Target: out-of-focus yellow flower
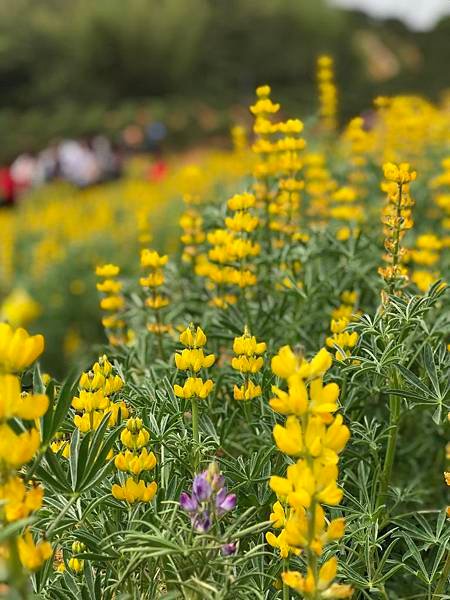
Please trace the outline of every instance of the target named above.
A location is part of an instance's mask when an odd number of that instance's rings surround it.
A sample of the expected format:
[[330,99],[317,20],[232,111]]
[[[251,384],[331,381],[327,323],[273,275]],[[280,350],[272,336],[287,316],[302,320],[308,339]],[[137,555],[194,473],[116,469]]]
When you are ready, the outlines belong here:
[[0,375],[0,421],[7,420],[16,417],[27,420],[34,420],[44,415],[48,407],[48,399],[46,395],[42,394],[34,394],[22,393],[19,378],[14,375]]
[[14,329],[6,323],[0,323],[0,371],[7,372],[21,372],[38,358],[44,349],[44,338],[41,334],[30,336],[23,328]]
[[4,319],[10,323],[13,327],[24,326],[38,317],[41,312],[41,305],[31,297],[26,290],[18,288],[12,291],[5,299],[0,308],[0,318]]
[[30,571],[35,571],[39,569],[45,561],[51,557],[52,553],[52,548],[49,542],[43,541],[36,543],[34,541],[31,533],[28,529],[24,534],[17,539],[17,544],[20,561],[25,568]]

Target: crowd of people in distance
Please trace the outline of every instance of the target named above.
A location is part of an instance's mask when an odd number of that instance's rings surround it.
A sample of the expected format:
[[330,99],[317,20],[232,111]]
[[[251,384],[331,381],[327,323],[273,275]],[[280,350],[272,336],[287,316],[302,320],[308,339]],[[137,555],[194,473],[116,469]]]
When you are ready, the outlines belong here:
[[0,204],[11,205],[26,191],[58,178],[65,180],[80,188],[116,178],[120,175],[122,162],[121,155],[112,145],[108,138],[102,135],[98,135],[88,140],[65,139],[57,143],[52,144],[37,153],[25,152],[16,157],[14,161],[9,165],[0,166]]

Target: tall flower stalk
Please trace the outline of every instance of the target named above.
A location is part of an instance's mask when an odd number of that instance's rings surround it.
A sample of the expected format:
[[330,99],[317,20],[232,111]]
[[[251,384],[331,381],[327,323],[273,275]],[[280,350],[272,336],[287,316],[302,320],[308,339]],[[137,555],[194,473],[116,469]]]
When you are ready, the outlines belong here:
[[196,470],[199,463],[199,448],[200,442],[198,401],[207,398],[213,387],[213,381],[210,379],[204,380],[198,376],[201,369],[205,369],[210,367],[215,363],[215,358],[214,354],[205,355],[203,349],[207,341],[207,337],[199,326],[196,329],[192,323],[180,335],[180,342],[185,348],[175,354],[175,363],[179,371],[185,372],[188,376],[182,386],[174,384],[174,392],[177,397],[187,399],[191,401],[192,421],[192,430],[194,446],[193,459],[192,467]]
[[[277,543],[283,556],[288,557],[292,547],[304,554],[307,566],[306,573],[290,570],[284,561],[282,579],[284,585],[295,590],[308,600],[318,600],[328,598],[344,598],[352,596],[352,587],[334,582],[337,570],[337,558],[333,557],[320,564],[320,559],[327,543],[342,538],[344,531],[344,520],[340,518],[327,521],[323,504],[335,506],[341,502],[343,491],[337,484],[339,455],[343,450],[349,438],[350,432],[338,411],[339,388],[335,382],[324,385],[323,378],[333,362],[331,356],[324,348],[309,362],[294,353],[289,346],[284,346],[272,360],[272,371],[285,382],[287,389],[273,386],[274,398],[269,402],[273,410],[288,417],[284,424],[276,424],[273,430],[274,439],[279,450],[285,454],[296,459],[295,463],[289,465],[285,478],[274,474],[270,480],[270,487],[278,496],[271,518],[275,525],[283,527],[282,539],[278,538]],[[268,542],[275,546],[270,536]]]

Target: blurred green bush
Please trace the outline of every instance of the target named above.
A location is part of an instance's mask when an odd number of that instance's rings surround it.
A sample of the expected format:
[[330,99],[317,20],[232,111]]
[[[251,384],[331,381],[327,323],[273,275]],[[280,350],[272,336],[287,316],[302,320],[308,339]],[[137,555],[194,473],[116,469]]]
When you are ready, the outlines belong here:
[[[397,21],[377,23],[361,14],[333,9],[322,0],[129,0],[125,3],[120,0],[16,0],[0,4],[0,78],[3,84],[0,100],[0,127],[2,131],[1,159],[5,160],[24,149],[38,148],[53,138],[66,135],[80,135],[101,130],[114,134],[145,111],[152,118],[165,118],[177,111],[185,116],[171,124],[175,143],[195,137],[199,124],[197,117],[206,105],[222,110],[239,101],[247,101],[255,85],[266,81],[276,86],[279,97],[289,109],[290,102],[302,106],[305,114],[314,107],[314,60],[319,52],[330,52],[335,56],[344,118],[355,114],[367,105],[375,94],[418,91],[434,97],[445,83],[441,65],[448,61],[450,19],[443,20],[433,32],[413,33]],[[378,52],[388,56],[394,67],[379,76],[373,74],[368,61],[381,62]],[[214,130],[220,131],[229,126],[230,115],[221,113]]]

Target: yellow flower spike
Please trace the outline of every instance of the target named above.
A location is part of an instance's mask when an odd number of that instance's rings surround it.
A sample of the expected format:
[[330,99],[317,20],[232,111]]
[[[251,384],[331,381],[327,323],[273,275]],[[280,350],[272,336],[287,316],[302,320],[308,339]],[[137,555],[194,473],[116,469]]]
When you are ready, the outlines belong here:
[[8,373],[14,373],[22,371],[33,363],[42,353],[44,349],[44,338],[41,334],[30,336],[25,329],[19,328],[15,330],[8,324],[4,323],[0,323],[0,371]]
[[24,534],[17,539],[17,544],[20,561],[25,568],[30,571],[35,571],[39,569],[45,561],[51,557],[52,553],[52,548],[49,542],[43,541],[36,543],[34,541],[31,533],[28,529]]

